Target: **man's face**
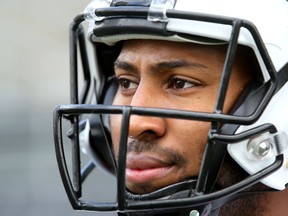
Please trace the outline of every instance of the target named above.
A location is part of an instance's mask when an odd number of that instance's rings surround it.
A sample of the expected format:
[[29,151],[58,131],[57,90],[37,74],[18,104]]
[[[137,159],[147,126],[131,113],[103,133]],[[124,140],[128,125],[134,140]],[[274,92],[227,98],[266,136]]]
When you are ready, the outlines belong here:
[[[187,43],[180,43],[163,41],[143,40],[134,40],[125,42],[118,58],[115,63],[115,73],[119,83],[119,88],[116,94],[113,104],[160,108],[176,109],[207,112],[213,112],[221,78],[226,52],[226,46],[206,46]],[[207,133],[210,127],[210,123],[206,122],[133,115],[130,119],[126,175],[126,186],[135,193],[147,193],[179,181],[197,177],[199,170],[202,156],[207,139]],[[224,106],[224,113],[229,112],[235,101],[249,80],[248,71],[241,57],[237,58],[232,73]],[[119,147],[119,136],[121,132],[121,115],[112,115],[110,121],[114,152],[117,160]]]

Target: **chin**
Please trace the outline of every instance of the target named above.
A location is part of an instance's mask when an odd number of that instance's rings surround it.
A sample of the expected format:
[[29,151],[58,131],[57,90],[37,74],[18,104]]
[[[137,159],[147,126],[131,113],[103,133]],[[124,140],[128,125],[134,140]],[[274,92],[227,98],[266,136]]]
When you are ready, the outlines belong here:
[[149,183],[142,183],[136,184],[138,183],[134,183],[132,184],[127,184],[127,186],[128,190],[134,194],[138,194],[140,195],[150,193],[157,190],[157,189],[161,189],[159,188],[158,188]]

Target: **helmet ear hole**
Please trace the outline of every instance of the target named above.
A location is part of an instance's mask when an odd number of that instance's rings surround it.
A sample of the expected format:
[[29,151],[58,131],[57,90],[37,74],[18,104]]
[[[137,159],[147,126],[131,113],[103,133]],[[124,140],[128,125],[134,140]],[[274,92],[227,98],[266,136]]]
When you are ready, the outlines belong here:
[[[90,114],[87,121],[89,121],[90,126],[89,139],[89,143],[91,151],[92,156],[94,163],[110,173],[115,174],[115,167],[116,169],[114,155],[112,148],[112,142],[110,132],[109,114]],[[106,81],[106,85],[103,91],[106,94],[102,94],[103,97],[101,101],[103,105],[111,105],[113,101],[115,95],[118,88],[118,84],[114,76]]]
[[102,116],[96,115],[91,115],[90,122],[90,146],[92,151],[91,153],[94,160],[98,165],[99,166],[110,173],[115,174],[115,165],[114,154],[113,154],[111,141],[110,130],[103,122]]
[[[91,157],[94,164],[100,169],[112,174],[115,174],[115,161],[112,146],[110,131],[109,114],[89,114],[80,124],[80,133],[84,139],[80,141],[81,148]],[[98,70],[101,71],[101,76],[94,80],[96,87],[99,81],[104,83],[99,90],[94,89],[95,100],[93,104],[102,105],[112,105],[114,97],[118,88],[118,83],[115,77],[114,72],[114,61],[117,57],[117,53],[113,47],[113,49],[105,44],[95,43],[94,46],[99,67]],[[99,98],[96,97],[99,95]]]
[[115,170],[113,153],[110,147],[111,142],[109,138],[110,137],[105,135],[107,134],[103,126],[102,121],[100,116],[96,114],[91,114],[87,120],[80,122],[80,147],[83,153],[88,154],[92,159],[93,164],[99,169],[103,170],[112,174],[114,174]]

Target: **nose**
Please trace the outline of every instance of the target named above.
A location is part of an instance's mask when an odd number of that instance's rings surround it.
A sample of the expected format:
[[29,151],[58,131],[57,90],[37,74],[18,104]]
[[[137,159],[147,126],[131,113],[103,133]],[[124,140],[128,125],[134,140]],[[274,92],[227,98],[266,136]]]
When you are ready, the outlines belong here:
[[164,135],[166,131],[166,126],[165,121],[163,118],[157,117],[141,116],[137,115],[132,115],[130,118],[129,132],[129,136],[135,139],[141,137],[139,136],[147,135],[155,137],[160,137]]
[[[150,116],[132,115],[130,118],[129,132],[129,136],[135,138],[136,138],[144,134],[147,134],[152,135],[155,137],[160,137],[164,135],[166,131],[167,127],[165,119],[160,117]],[[163,108],[163,105],[161,105],[161,98],[154,92],[152,95],[151,89],[147,90],[149,89],[144,90],[143,88],[138,88],[136,94],[134,94],[133,98],[130,104],[132,106],[136,106],[147,107],[147,110],[149,107],[158,108]]]

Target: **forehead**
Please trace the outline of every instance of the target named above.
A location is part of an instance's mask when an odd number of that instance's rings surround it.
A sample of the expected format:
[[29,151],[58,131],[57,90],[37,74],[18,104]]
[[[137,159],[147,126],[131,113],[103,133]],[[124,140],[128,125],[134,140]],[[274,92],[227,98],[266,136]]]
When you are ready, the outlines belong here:
[[165,61],[186,60],[190,60],[194,62],[198,62],[207,66],[215,64],[219,65],[219,64],[223,65],[226,54],[227,45],[202,45],[193,43],[177,42],[166,41],[156,40],[128,40],[123,43],[123,46],[117,61],[126,61],[130,62],[134,64],[139,61],[144,62],[151,62],[149,63]]
[[127,54],[131,54],[136,55],[134,54],[153,55],[158,55],[160,54],[164,56],[170,57],[174,56],[193,55],[207,55],[209,52],[209,56],[225,56],[226,50],[226,45],[204,45],[192,43],[180,42],[165,41],[157,40],[128,40],[123,43],[122,49],[120,53],[120,57]]

